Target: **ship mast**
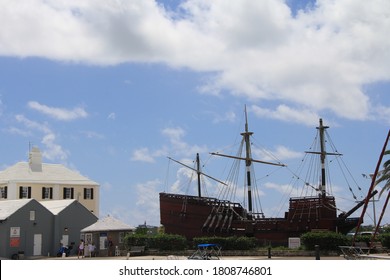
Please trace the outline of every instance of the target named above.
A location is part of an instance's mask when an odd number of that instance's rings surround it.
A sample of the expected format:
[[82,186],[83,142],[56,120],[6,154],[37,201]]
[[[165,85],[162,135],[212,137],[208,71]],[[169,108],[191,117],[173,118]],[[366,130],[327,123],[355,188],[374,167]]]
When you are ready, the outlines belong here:
[[201,179],[200,175],[201,177],[200,164],[199,153],[196,154],[196,158],[197,170],[196,168],[197,175],[198,191],[198,197],[199,197],[203,196],[201,194]]
[[319,122],[319,127],[316,128],[319,130],[320,144],[320,152],[315,152],[307,151],[306,153],[314,154],[318,154],[320,155],[321,169],[321,184],[319,188],[320,194],[323,197],[327,196],[326,195],[326,165],[325,167],[326,160],[326,156],[329,155],[335,155],[339,156],[342,154],[336,153],[330,153],[326,152],[325,141],[325,132],[328,127],[329,129],[329,126],[325,126],[323,125],[323,121],[320,117]]
[[321,181],[320,192],[323,197],[325,197],[326,193],[326,181],[325,162],[326,156],[325,143],[324,134],[326,129],[330,127],[326,126],[323,126],[323,122],[321,118],[320,120],[320,124],[318,128],[320,133],[320,137],[321,155],[320,157],[321,161]]
[[245,109],[245,132],[241,133],[243,137],[245,143],[246,153],[245,161],[246,165],[246,179],[248,194],[248,209],[249,215],[251,218],[253,212],[252,205],[252,189],[251,182],[252,184],[251,176],[251,172],[252,160],[251,151],[250,138],[253,134],[253,132],[249,132],[248,129],[248,124],[246,106]]
[[176,160],[170,157],[167,158],[177,163],[194,171],[197,173],[197,177],[198,193],[198,197],[202,197],[201,190],[201,175],[205,176],[221,184],[225,185],[227,184],[217,179],[202,172],[200,168],[200,164],[199,153],[197,153],[196,156],[196,169],[183,163]]
[[256,160],[252,158],[251,149],[251,143],[250,138],[253,134],[253,132],[250,132],[248,128],[248,122],[246,106],[245,107],[245,132],[241,133],[243,137],[243,141],[245,145],[245,149],[246,153],[245,157],[240,157],[220,154],[218,153],[211,153],[212,155],[216,155],[235,159],[244,160],[246,165],[246,184],[248,195],[248,215],[249,219],[252,219],[253,206],[252,197],[252,177],[251,173],[252,167],[252,163],[254,162],[272,165],[281,166],[285,166],[284,164],[267,162],[265,161]]

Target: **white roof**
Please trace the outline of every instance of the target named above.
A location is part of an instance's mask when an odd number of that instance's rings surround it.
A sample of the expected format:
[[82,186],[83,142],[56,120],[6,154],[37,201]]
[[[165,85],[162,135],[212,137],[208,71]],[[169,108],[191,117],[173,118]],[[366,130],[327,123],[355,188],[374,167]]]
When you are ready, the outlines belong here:
[[65,199],[63,200],[57,200],[43,201],[39,201],[40,203],[52,213],[55,215],[58,215],[61,211],[65,209],[70,205],[76,201],[75,199]]
[[29,163],[25,162],[20,162],[0,172],[0,183],[7,183],[11,181],[17,182],[42,183],[48,184],[91,185],[97,185],[99,184],[83,176],[77,172],[69,169],[61,164],[42,164],[42,171],[31,171]]
[[[8,200],[0,201],[0,220],[4,220],[11,216],[13,214],[18,210],[27,204],[31,201],[36,199],[19,199],[17,200]],[[49,210],[52,214],[56,215],[58,214],[63,210],[76,201],[77,200],[71,199],[67,199],[65,200],[60,200],[42,201],[38,201],[42,206]]]
[[8,200],[0,201],[0,220],[5,220],[13,214],[18,210],[30,202],[33,199],[21,199],[19,200]]
[[108,216],[104,218],[99,220],[95,223],[81,230],[81,232],[87,232],[106,231],[117,231],[121,230],[126,231],[134,230],[135,228],[128,225],[110,216]]

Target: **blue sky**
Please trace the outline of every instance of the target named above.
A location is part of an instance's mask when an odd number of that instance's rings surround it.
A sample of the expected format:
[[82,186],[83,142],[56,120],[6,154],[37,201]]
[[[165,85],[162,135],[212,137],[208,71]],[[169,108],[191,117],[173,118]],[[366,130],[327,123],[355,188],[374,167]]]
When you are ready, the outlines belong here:
[[[390,125],[390,40],[387,35],[390,28],[390,2],[377,0],[367,1],[295,1],[291,0],[245,1],[201,0],[179,1],[109,1],[0,0],[0,99],[1,169],[26,160],[30,143],[39,147],[44,152],[44,162],[64,164],[101,184],[101,215],[112,215],[131,225],[145,223],[159,225],[158,195],[160,191],[177,191],[189,175],[179,166],[168,162],[168,156],[190,164],[199,151],[206,172],[223,180],[225,164],[221,158],[210,157],[209,153],[217,151],[234,152],[229,148],[236,142],[243,129],[244,105],[248,110],[250,129],[255,132],[253,140],[294,171],[314,139],[319,118],[323,118],[333,140],[361,191],[354,191],[359,196],[365,195],[370,182],[361,175],[373,173]],[[272,216],[280,197],[291,181],[292,172],[283,170],[276,176],[268,176],[269,169],[257,166],[264,213]],[[332,179],[339,209],[349,210],[355,203],[339,172]],[[213,195],[218,187],[209,182],[209,194]],[[264,153],[258,152],[255,156],[264,157]],[[384,222],[390,222],[388,213]],[[369,217],[365,223],[373,223]]]

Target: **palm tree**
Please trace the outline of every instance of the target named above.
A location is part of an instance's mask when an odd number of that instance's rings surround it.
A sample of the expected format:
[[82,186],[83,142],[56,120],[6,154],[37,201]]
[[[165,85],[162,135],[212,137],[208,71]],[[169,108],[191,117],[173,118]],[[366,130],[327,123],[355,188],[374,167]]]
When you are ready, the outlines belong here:
[[[380,173],[379,177],[376,181],[376,185],[378,185],[380,183],[385,182],[385,184],[382,189],[380,193],[381,196],[384,191],[390,191],[390,159],[386,160],[383,165],[383,169]],[[384,155],[390,155],[390,150],[386,150],[388,151],[385,151]]]

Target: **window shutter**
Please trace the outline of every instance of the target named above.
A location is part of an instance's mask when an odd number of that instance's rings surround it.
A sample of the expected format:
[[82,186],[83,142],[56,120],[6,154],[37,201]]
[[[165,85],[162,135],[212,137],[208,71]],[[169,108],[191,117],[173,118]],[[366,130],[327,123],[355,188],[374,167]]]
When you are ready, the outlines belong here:
[[63,199],[66,199],[66,189],[68,188],[63,188]]
[[49,189],[49,195],[50,199],[53,199],[53,189],[51,186]]
[[7,198],[7,186],[5,186],[4,189],[4,198]]
[[74,188],[71,188],[71,199],[74,199]]
[[42,188],[42,199],[46,198],[45,197],[45,189],[47,188],[43,187]]
[[28,187],[28,198],[31,198],[31,187]]
[[91,197],[92,201],[94,198],[93,194],[95,193],[93,193],[94,189],[93,188],[89,189],[91,190]]
[[83,195],[84,193],[84,198],[83,196],[84,200],[87,198],[87,188],[84,188]]
[[23,198],[23,188],[21,185],[19,188],[19,197],[20,199]]

